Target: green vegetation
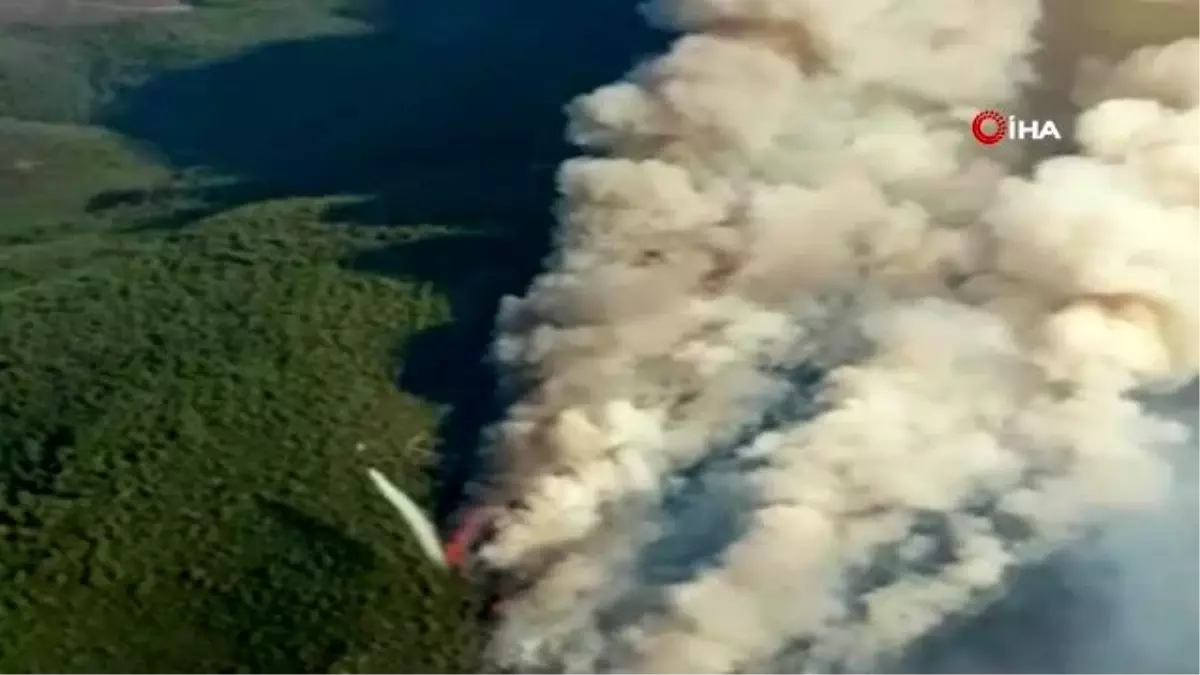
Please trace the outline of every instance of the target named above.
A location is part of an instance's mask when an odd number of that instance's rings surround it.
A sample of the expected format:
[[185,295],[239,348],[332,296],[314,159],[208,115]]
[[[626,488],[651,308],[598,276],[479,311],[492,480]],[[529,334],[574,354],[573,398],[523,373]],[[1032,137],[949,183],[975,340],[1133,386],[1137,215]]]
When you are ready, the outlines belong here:
[[0,27],[0,117],[58,122],[81,123],[91,120],[119,89],[140,81],[154,72],[225,57],[266,41],[329,34],[348,34],[365,29],[362,24],[336,11],[347,3],[337,0],[192,0],[195,11],[94,26],[22,26]]
[[[195,10],[99,24],[0,25],[0,672],[471,672],[479,669],[478,593],[459,578],[425,564],[407,531],[366,479],[365,467],[377,466],[433,511],[447,511],[476,465],[477,431],[490,414],[494,382],[482,362],[499,294],[516,290],[540,263],[552,199],[552,172],[563,155],[561,105],[573,95],[616,77],[652,38],[634,13],[612,0],[539,0],[516,16],[480,0],[416,3],[381,0],[193,0]],[[560,32],[563,24],[600,27],[589,45]],[[534,63],[538,77],[521,76]]]
[[166,236],[110,234],[109,257],[6,290],[0,298],[0,459],[4,472],[0,559],[0,671],[324,671],[330,668],[437,671],[462,669],[470,658],[469,597],[462,586],[426,567],[396,519],[364,483],[363,466],[377,465],[422,495],[420,477],[428,459],[436,410],[392,387],[389,355],[398,340],[448,319],[446,302],[430,286],[365,277],[338,264],[354,250],[402,243],[429,234],[413,228],[359,228],[322,223],[320,200],[257,204],[216,216]]
[[170,173],[160,166],[144,159],[118,137],[99,128],[13,120],[0,118],[0,200],[0,233],[9,236],[32,229],[32,221],[62,220],[88,216],[88,200],[103,191],[156,185],[170,178]]
[[447,226],[351,222],[361,199],[351,197],[269,198],[229,177],[169,167],[116,134],[89,123],[120,88],[163,69],[228,55],[266,39],[358,31],[358,23],[336,14],[331,0],[208,0],[192,13],[104,26],[0,29],[0,671],[67,672],[469,672],[477,666],[477,599],[466,583],[426,564],[403,526],[365,480],[364,467],[377,466],[417,497],[431,503],[430,473],[446,408],[396,387],[407,346],[450,325],[452,289],[435,274],[403,278],[356,263],[365,258],[404,259],[406,251],[460,238]]

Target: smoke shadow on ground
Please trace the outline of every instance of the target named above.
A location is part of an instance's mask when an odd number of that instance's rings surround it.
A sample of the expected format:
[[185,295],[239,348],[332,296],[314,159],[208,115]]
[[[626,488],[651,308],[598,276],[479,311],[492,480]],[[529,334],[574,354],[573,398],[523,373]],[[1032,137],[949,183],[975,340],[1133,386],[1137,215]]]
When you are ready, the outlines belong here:
[[199,168],[246,182],[271,195],[379,194],[412,221],[529,209],[538,198],[530,175],[554,166],[564,154],[562,106],[571,97],[621,75],[643,53],[654,51],[663,38],[644,26],[631,0],[589,0],[567,3],[543,0],[515,3],[451,0],[429,3],[377,0],[354,11],[372,27],[362,32],[267,44],[228,59],[161,74],[120,96],[105,113],[105,124],[141,143],[176,167]]
[[[366,197],[330,208],[328,220],[361,224],[439,224],[461,229],[463,234],[423,240],[367,254],[351,264],[370,273],[433,283],[451,296],[454,322],[403,344],[400,388],[451,408],[443,427],[438,514],[450,511],[473,464],[479,430],[490,415],[494,376],[484,361],[497,302],[504,293],[519,292],[538,269],[548,245],[556,166],[570,151],[563,138],[565,103],[575,96],[620,77],[644,55],[659,51],[669,37],[649,28],[635,10],[637,0],[529,0],[515,4],[485,0],[444,0],[434,3],[378,0],[353,6],[351,13],[372,27],[364,32],[269,44],[226,60],[161,74],[120,96],[106,113],[105,123],[181,170],[232,178],[231,183],[161,197],[196,202],[197,208],[149,226],[178,227],[205,213],[258,199],[310,195],[352,194]],[[100,210],[155,195],[98,195],[91,207]]]
[[420,333],[397,347],[398,387],[448,407],[439,429],[438,463],[434,467],[435,518],[444,522],[460,506],[469,483],[479,472],[480,431],[500,412],[495,396],[497,378],[486,357],[491,339],[496,306],[504,294],[520,290],[540,267],[540,252],[544,245],[535,234],[480,231],[438,236],[362,254],[353,263],[358,269],[433,283],[450,298],[452,321]]

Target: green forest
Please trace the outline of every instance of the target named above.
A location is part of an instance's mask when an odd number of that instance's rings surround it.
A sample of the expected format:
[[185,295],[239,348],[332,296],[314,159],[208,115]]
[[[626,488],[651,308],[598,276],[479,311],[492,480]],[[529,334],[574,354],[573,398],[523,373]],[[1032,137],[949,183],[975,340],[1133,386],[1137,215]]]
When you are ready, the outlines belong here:
[[[445,17],[486,6],[461,0],[413,16],[412,3],[355,3],[333,0],[199,0],[186,12],[95,21],[6,22],[0,13],[0,491],[0,672],[467,672],[476,668],[479,646],[477,590],[425,562],[399,520],[366,480],[365,467],[377,467],[442,517],[452,503],[491,403],[492,382],[483,359],[494,308],[502,292],[518,292],[539,264],[548,231],[554,166],[563,154],[561,106],[569,97],[623,72],[639,39],[638,18],[619,4],[592,12],[632,35],[627,45],[601,43],[516,96],[503,96],[523,63],[545,61],[543,31],[533,24],[511,33],[488,32],[485,19],[461,33]],[[561,20],[561,3],[543,3],[546,21]]]

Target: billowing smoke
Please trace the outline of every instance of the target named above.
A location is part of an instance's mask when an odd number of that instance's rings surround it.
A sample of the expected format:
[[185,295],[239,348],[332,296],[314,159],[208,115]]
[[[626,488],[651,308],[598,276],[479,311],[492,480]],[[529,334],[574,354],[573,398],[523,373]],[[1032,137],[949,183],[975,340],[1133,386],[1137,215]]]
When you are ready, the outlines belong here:
[[1056,550],[1111,514],[1152,506],[1166,496],[1171,467],[1162,454],[1185,430],[1136,402],[1135,394],[1179,386],[1197,372],[1200,134],[1196,39],[1143,48],[1077,82],[1077,117],[1054,120],[1075,137],[1072,153],[1048,157],[1029,139],[983,148],[970,135],[969,120],[982,108],[1022,114],[1041,9],[1037,0],[660,0],[647,14],[685,33],[666,55],[572,104],[571,137],[594,154],[561,167],[561,226],[547,271],[500,312],[495,350],[513,403],[488,447],[495,474],[487,499],[504,508],[478,561],[523,583],[501,606],[489,652],[497,667],[529,672],[687,672],[864,670],[875,667],[947,621],[978,609],[999,593],[1011,572]]

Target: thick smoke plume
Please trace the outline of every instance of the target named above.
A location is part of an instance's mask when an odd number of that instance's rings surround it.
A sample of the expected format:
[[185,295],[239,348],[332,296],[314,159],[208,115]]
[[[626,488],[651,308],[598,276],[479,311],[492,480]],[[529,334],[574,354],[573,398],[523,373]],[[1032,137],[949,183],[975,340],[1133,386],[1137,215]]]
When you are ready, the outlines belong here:
[[594,154],[561,167],[561,226],[554,255],[526,295],[501,307],[495,351],[514,402],[489,445],[497,476],[486,498],[504,508],[478,562],[522,580],[522,591],[504,599],[490,648],[496,666],[527,672],[701,672],[870,670],[947,621],[986,604],[1014,569],[1043,557],[1110,513],[1149,507],[1164,497],[1171,474],[1161,448],[1181,442],[1182,427],[1138,405],[1135,393],[1181,385],[1197,372],[1200,133],[1196,39],[1143,48],[1076,81],[1077,118],[1054,120],[1075,135],[1071,154],[1044,157],[1032,140],[982,148],[970,137],[969,119],[982,108],[1021,114],[1042,7],[1034,0],[660,0],[647,14],[685,33],[666,55],[572,104],[571,138]]

